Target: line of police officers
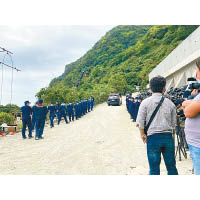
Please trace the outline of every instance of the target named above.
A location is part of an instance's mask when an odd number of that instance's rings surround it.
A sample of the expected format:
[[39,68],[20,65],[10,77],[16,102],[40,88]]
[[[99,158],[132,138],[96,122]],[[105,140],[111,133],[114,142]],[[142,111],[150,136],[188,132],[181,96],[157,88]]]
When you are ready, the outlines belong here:
[[[93,110],[95,102],[93,97],[89,98],[91,99],[84,100],[79,102],[74,105],[75,104],[69,103],[66,107],[65,103],[60,104],[58,101],[55,106],[53,103],[47,107],[43,105],[43,100],[39,100],[31,109],[30,102],[28,101],[24,101],[25,105],[21,107],[22,115],[22,138],[25,139],[27,138],[25,132],[27,126],[29,132],[28,137],[29,139],[33,138],[32,135],[32,131],[36,130],[35,138],[36,140],[43,139],[43,137],[42,137],[45,124],[46,117],[49,112],[50,127],[53,128],[54,126],[54,118],[57,117],[57,121],[58,125],[63,117],[66,123],[67,124],[72,121],[80,119],[83,116],[87,113]],[[69,121],[68,123],[67,117],[68,115]]]
[[136,121],[138,113],[139,108],[142,101],[142,98],[140,97],[135,97],[137,98],[132,97],[129,93],[129,95],[126,95],[126,106],[131,118],[133,121],[134,122]]

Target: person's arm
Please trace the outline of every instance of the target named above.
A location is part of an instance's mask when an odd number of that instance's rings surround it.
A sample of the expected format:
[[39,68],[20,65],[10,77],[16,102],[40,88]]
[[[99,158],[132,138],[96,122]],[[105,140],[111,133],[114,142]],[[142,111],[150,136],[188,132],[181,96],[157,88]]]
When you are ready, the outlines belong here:
[[177,119],[176,116],[176,107],[177,106],[173,105],[172,114],[171,112],[172,116],[172,127],[175,128],[176,126]]
[[144,132],[144,127],[146,119],[146,115],[147,115],[145,103],[141,103],[141,104],[139,108],[138,114],[136,122],[137,123],[137,127],[139,127],[140,133],[140,135],[144,143],[146,143],[147,137]]
[[191,104],[192,100],[186,100],[188,101],[184,101],[182,104],[183,110],[189,105]]
[[144,129],[138,129],[140,130],[140,134],[141,138],[145,145],[147,138],[147,137],[145,133],[144,134]]
[[192,100],[191,102],[184,107],[184,113],[187,118],[193,118],[198,114],[200,113],[200,102],[196,101],[197,100]]

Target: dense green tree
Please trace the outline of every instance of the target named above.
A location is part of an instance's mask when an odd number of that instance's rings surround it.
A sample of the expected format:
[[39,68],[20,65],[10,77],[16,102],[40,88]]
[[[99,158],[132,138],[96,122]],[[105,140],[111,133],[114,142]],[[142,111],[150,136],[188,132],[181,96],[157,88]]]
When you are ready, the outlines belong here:
[[[53,101],[53,102],[57,101],[75,102],[85,98],[89,98],[90,96],[94,96],[96,100],[96,103],[100,103],[106,100],[110,92],[116,92],[123,93],[127,91],[135,91],[135,86],[140,85],[144,89],[148,82],[148,74],[166,57],[187,37],[199,26],[192,25],[194,26],[167,25],[163,26],[159,25],[160,26],[118,26],[112,29],[95,44],[85,55],[74,62],[65,66],[65,71],[61,76],[52,80],[49,87],[41,89],[36,95],[38,98],[42,98],[47,102]],[[87,69],[87,71],[80,82],[79,87],[75,88],[74,86],[80,76],[82,69]]]

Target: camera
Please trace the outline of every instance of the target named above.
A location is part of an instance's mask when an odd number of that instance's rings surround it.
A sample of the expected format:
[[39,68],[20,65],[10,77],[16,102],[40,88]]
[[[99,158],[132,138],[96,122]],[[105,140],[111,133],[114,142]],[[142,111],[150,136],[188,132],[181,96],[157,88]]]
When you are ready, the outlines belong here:
[[193,82],[191,83],[190,83],[188,89],[192,90],[196,89],[200,89],[200,82],[199,84],[195,78],[188,78],[187,81],[189,82]]

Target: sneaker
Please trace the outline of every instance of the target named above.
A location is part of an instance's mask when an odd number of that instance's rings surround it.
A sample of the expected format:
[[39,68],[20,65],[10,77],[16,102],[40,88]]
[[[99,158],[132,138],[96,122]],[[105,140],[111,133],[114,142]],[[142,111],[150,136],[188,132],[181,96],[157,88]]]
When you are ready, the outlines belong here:
[[22,139],[27,139],[27,137],[22,137]]
[[35,140],[39,140],[39,137],[35,137]]
[[45,138],[41,136],[40,138],[39,136],[39,139],[43,139]]
[[27,137],[30,139],[31,139],[34,137],[32,136]]

